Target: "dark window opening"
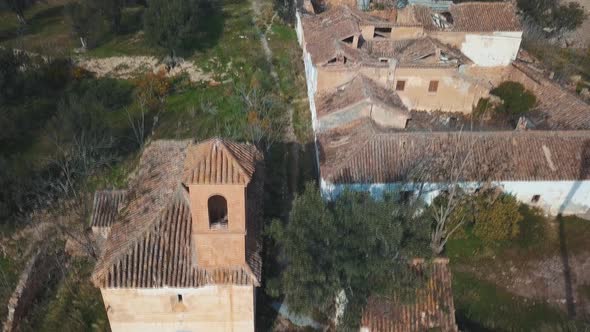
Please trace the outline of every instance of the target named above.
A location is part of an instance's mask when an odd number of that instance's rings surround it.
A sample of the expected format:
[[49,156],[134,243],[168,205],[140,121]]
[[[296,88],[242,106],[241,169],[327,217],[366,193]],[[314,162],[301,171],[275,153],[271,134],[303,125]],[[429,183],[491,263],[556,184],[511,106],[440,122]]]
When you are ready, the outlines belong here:
[[398,80],[396,84],[396,91],[404,91],[405,89],[405,83],[407,83],[403,80]]
[[445,19],[448,23],[453,24],[454,22],[454,20],[451,13],[449,12],[442,12],[441,14]]
[[381,58],[378,60],[382,63],[387,63],[390,61],[386,58]]
[[228,221],[228,217],[227,202],[225,198],[219,195],[215,195],[210,197],[208,201],[208,211],[209,215],[210,229],[214,229],[227,228]]
[[350,36],[350,37],[343,39],[342,41],[348,44],[352,44],[354,40],[354,36]]
[[373,38],[390,38],[391,36],[392,28],[375,28]]
[[334,58],[330,60],[329,59],[328,64],[334,64],[338,61],[336,60],[338,59]]
[[178,302],[181,303],[183,302],[183,298],[182,294],[178,294],[177,297]]
[[438,91],[438,89],[439,81],[430,81],[429,85],[428,92],[434,93]]
[[531,202],[534,203],[538,203],[540,200],[541,196],[539,195],[534,195],[532,198]]

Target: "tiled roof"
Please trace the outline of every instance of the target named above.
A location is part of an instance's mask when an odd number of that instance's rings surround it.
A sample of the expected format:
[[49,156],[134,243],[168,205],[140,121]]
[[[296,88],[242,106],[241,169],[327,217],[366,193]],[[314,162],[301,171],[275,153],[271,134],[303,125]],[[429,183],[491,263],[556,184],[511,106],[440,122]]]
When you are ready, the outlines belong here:
[[402,40],[374,40],[368,41],[363,44],[363,48],[370,54],[375,57],[396,58],[400,67],[457,67],[462,64],[472,63],[469,59],[462,54],[460,50],[444,44],[430,37]]
[[427,30],[436,31],[475,32],[489,32],[500,31],[509,32],[522,31],[523,29],[515,6],[509,2],[465,2],[467,3],[454,4],[449,7],[449,12],[452,18],[452,22],[445,28],[441,28],[434,24],[432,16],[438,14],[430,8],[423,6],[416,5],[412,10],[417,21]]
[[[254,164],[261,161],[262,155],[250,145],[212,139],[199,144],[193,144],[188,141],[154,141],[144,150],[138,168],[137,174],[130,186],[127,197],[128,203],[117,216],[104,249],[93,274],[93,282],[99,287],[196,287],[210,283],[259,284],[261,268],[259,253],[260,247],[257,237],[258,220],[253,220],[259,212],[252,205],[260,202],[249,203],[248,210],[246,265],[213,269],[205,269],[191,265],[191,216],[187,190],[181,182],[186,171],[202,165],[199,157],[207,159],[218,155],[220,149],[226,154],[224,158],[218,158],[211,162],[205,163],[210,166],[208,181],[219,183],[218,179],[223,178],[229,181],[231,172],[221,172],[211,173],[210,169],[224,169],[229,163],[230,156],[243,174],[241,179],[255,177],[258,172],[254,173]],[[257,189],[249,187],[249,198],[256,200]]]
[[238,144],[230,141],[219,139],[212,139],[190,148],[187,152],[185,163],[183,180],[183,184],[247,184],[250,180],[255,170],[254,167],[256,161],[261,159],[260,152],[252,145]]
[[401,112],[407,113],[409,118],[410,115],[397,94],[379,86],[373,81],[360,74],[350,81],[336,88],[332,91],[320,93],[316,96],[316,106],[318,114],[320,118],[324,115],[341,110],[364,100],[368,100],[382,105],[391,109],[395,109]]
[[93,213],[91,219],[91,227],[111,227],[113,224],[118,214],[119,210],[125,203],[126,196],[127,192],[124,190],[106,190],[102,191],[97,191],[95,194],[93,204]]
[[117,288],[144,288],[175,287],[182,288],[197,287],[209,284],[226,284],[257,285],[259,279],[248,266],[241,266],[212,269],[204,269],[191,265],[191,228],[192,224],[189,200],[185,188],[179,187],[173,198],[147,231],[135,239],[130,239],[132,242],[121,258],[94,273],[94,281],[98,287]]
[[390,183],[408,181],[435,182],[444,182],[449,180],[449,172],[453,156],[467,160],[467,165],[461,175],[460,181],[550,181],[590,179],[590,131],[526,131],[504,132],[380,132],[368,123],[353,129],[345,128],[319,136],[320,166],[322,179],[330,183]]
[[[536,72],[521,61],[514,61],[511,68],[513,74],[517,74],[509,79],[517,81],[521,83],[528,89],[534,93],[537,99],[537,105],[536,110],[542,112],[543,118],[537,120],[540,126],[544,126],[554,130],[573,130],[590,129],[590,105],[579,97],[561,87],[556,83]],[[518,74],[522,74],[526,75],[524,77]]]
[[467,3],[454,4],[450,6],[449,10],[454,20],[453,27],[453,31],[478,32],[509,31],[522,31],[523,29],[520,20],[518,16],[516,7],[510,2],[465,2]]
[[447,259],[438,258],[431,262],[417,262],[415,266],[416,273],[420,276],[424,284],[416,289],[410,299],[402,298],[401,294],[393,294],[389,296],[369,298],[361,319],[361,327],[367,327],[372,332],[419,332],[435,330],[448,332],[453,331],[458,331],[455,320],[455,312],[451,284],[451,273]]
[[357,62],[363,59],[364,54],[341,41],[355,35],[360,35],[359,20],[366,15],[357,10],[351,8],[347,6],[339,6],[324,13],[316,15],[305,15],[302,19],[302,23],[305,34],[306,43],[305,48],[310,54],[314,63],[319,64],[323,64],[332,59],[340,55],[345,56],[350,60]]

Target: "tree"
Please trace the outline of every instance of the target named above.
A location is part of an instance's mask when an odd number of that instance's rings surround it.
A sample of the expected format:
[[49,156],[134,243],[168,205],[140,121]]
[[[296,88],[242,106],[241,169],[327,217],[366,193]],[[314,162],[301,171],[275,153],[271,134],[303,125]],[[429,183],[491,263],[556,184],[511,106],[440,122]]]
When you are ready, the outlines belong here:
[[108,27],[103,16],[101,13],[101,6],[93,0],[79,0],[68,4],[67,4],[65,8],[66,15],[68,18],[73,32],[79,37],[82,49],[93,48],[108,31]]
[[17,20],[22,24],[27,24],[25,16],[24,11],[38,1],[36,0],[0,0],[0,9],[7,8],[13,11],[17,16]]
[[[427,210],[431,218],[431,230],[430,247],[434,256],[440,255],[444,250],[446,244],[466,221],[466,215],[459,212],[472,201],[474,196],[468,194],[475,189],[486,189],[491,185],[490,181],[503,175],[506,171],[505,157],[496,157],[492,160],[478,160],[494,147],[480,142],[478,134],[461,132],[452,133],[446,138],[441,149],[441,142],[433,140],[424,151],[438,151],[434,154],[420,158],[411,168],[407,181],[415,184],[418,188],[418,197],[435,192],[440,193],[439,197],[433,199]],[[482,161],[486,165],[481,165]]]
[[575,2],[570,2],[566,4],[562,4],[558,6],[554,9],[554,13],[552,19],[552,27],[559,33],[576,30],[584,22],[587,17],[583,7],[579,3]]
[[246,88],[243,86],[237,86],[236,89],[242,105],[242,109],[246,116],[245,131],[248,140],[263,150],[268,150],[276,142],[283,139],[287,125],[287,121],[284,110],[286,106],[279,98],[271,92],[254,84],[254,87]]
[[504,193],[499,192],[494,189],[490,189],[480,195],[475,199],[474,210],[474,234],[485,242],[492,242],[503,241],[515,238],[519,232],[519,226],[523,218],[519,211],[520,205],[514,196]]
[[149,0],[147,9],[144,14],[144,29],[147,39],[153,44],[165,48],[174,59],[176,53],[184,48],[186,43],[190,38],[194,38],[195,30],[198,25],[200,4],[200,0]]
[[[324,202],[317,188],[312,184],[307,184],[304,193],[296,197],[287,224],[277,221],[272,223],[268,233],[283,249],[281,257],[288,264],[280,277],[280,285],[290,309],[298,313],[310,314],[317,309],[343,325],[352,329],[358,324],[361,312],[369,296],[376,294],[391,294],[392,290],[415,286],[408,262],[409,258],[426,254],[428,233],[414,230],[428,230],[428,220],[419,218],[410,219],[403,206],[395,202],[392,197],[386,197],[382,200],[375,200],[367,193],[346,191],[332,203]],[[340,310],[345,306],[344,313],[340,320]]]
[[575,30],[583,23],[586,18],[584,10],[579,3],[571,2],[564,4],[557,0],[517,0],[518,6],[526,16],[530,17],[534,22],[547,31],[554,35],[562,34],[563,32]]
[[499,97],[504,102],[500,105],[496,106],[495,111],[500,114],[506,116],[512,121],[517,120],[521,116],[526,114],[536,105],[536,96],[530,91],[525,89],[525,88],[521,83],[510,81],[506,81],[497,86],[496,88],[492,89],[490,93]]
[[122,11],[124,0],[93,0],[96,1],[100,9],[102,17],[111,23],[111,31],[115,32],[119,32],[121,23]]

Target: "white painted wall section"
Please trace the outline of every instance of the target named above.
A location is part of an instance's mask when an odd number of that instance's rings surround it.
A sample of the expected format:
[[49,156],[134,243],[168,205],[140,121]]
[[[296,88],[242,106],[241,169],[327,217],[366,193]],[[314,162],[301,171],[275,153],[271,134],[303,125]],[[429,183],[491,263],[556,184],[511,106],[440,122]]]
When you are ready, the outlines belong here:
[[[590,180],[583,181],[504,181],[493,184],[500,187],[506,192],[515,196],[520,202],[541,208],[547,215],[582,215],[590,212]],[[446,188],[447,184],[435,183],[416,184],[412,183],[386,183],[364,184],[333,184],[321,179],[320,184],[322,194],[327,200],[339,196],[345,189],[370,192],[372,196],[379,198],[386,192],[407,191],[421,191],[421,196],[428,204],[440,193],[441,188]],[[461,183],[460,185],[467,190],[474,190],[481,186],[478,182]],[[533,197],[538,194],[540,198],[538,202],[533,202]]]
[[515,60],[519,50],[522,38],[522,32],[495,32],[490,35],[467,34],[465,40],[461,46],[461,51],[477,65],[482,67],[505,66],[509,65],[514,60]]

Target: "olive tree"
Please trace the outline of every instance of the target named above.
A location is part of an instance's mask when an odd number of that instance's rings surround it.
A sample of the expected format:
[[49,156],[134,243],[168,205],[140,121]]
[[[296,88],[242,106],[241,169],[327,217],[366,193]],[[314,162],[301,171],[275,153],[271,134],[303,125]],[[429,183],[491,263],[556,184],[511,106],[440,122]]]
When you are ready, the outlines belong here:
[[200,0],[150,0],[144,14],[144,29],[147,39],[153,44],[165,48],[173,58],[176,53],[185,47],[188,40],[194,38],[195,30],[198,25],[200,10]]

